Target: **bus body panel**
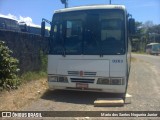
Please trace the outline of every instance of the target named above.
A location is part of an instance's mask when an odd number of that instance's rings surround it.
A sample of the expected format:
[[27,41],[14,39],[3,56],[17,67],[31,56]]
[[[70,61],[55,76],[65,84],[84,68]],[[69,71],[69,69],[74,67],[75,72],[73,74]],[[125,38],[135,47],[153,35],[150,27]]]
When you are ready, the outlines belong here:
[[[89,55],[67,55],[67,57],[63,57],[62,55],[48,55],[48,74],[62,74],[67,75],[67,72],[63,72],[63,74],[61,70],[63,70],[71,71],[72,70],[79,70],[79,71],[83,70],[87,70],[87,69],[91,71],[98,71],[98,69],[100,69],[105,73],[104,76],[110,76],[108,75],[116,76],[120,76],[118,75],[125,76],[126,76],[127,67],[129,67],[126,64],[126,55],[117,56],[115,55],[108,56],[103,56],[103,58],[98,57],[100,56],[91,55],[87,56]],[[88,64],[89,61],[91,63],[91,64]],[[91,65],[95,63],[96,65]],[[102,65],[106,65],[106,67],[104,66]],[[60,70],[58,70],[59,69],[57,68],[62,69]],[[79,62],[80,60],[81,62],[81,63]],[[77,66],[74,65],[77,64]],[[95,67],[95,69],[92,68]],[[92,63],[91,62],[93,61],[93,63]],[[74,64],[73,62],[74,60]],[[85,63],[86,61],[86,65]],[[101,76],[100,74],[99,76]],[[65,62],[66,61],[68,62]],[[99,65],[101,66],[98,66]]]
[[97,74],[95,75],[100,76],[105,76],[103,75],[109,76],[109,60],[95,60],[91,59],[93,60],[88,59],[84,60],[72,59],[67,59],[62,60],[59,60],[58,63],[57,74],[67,74],[65,75],[69,74],[66,72],[71,71],[82,71],[97,72]]

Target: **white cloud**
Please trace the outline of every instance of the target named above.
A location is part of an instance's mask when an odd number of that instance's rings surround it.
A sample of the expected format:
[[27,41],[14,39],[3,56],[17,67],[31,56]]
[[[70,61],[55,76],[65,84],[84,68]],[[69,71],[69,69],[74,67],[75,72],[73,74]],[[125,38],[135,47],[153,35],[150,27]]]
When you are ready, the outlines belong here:
[[40,27],[40,26],[33,23],[32,18],[28,17],[24,17],[20,16],[18,21],[20,22],[24,22],[29,26]]
[[18,17],[11,14],[5,15],[0,13],[0,17],[2,17],[14,19],[18,21],[19,22],[24,22],[29,26],[40,27],[40,26],[33,23],[32,18],[28,17],[24,17],[20,16]]

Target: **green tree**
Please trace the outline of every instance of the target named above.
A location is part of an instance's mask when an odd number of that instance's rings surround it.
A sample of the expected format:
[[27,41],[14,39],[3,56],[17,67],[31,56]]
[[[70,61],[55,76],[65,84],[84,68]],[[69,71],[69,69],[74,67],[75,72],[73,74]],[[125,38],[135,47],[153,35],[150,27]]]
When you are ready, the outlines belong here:
[[1,41],[0,42],[0,86],[5,88],[7,87],[12,88],[18,85],[19,84],[19,80],[17,78],[17,74],[19,70],[17,66],[18,64],[18,60],[12,57],[11,56],[12,51],[5,45],[5,42]]
[[160,43],[160,23],[159,25],[155,25],[151,27],[148,29],[150,42],[156,42]]
[[144,23],[138,21],[137,20],[135,24],[136,28],[136,33],[132,41],[132,50],[141,52],[145,52],[146,45],[152,42],[156,42],[160,43],[160,24],[158,25],[154,25],[152,21],[147,21]]

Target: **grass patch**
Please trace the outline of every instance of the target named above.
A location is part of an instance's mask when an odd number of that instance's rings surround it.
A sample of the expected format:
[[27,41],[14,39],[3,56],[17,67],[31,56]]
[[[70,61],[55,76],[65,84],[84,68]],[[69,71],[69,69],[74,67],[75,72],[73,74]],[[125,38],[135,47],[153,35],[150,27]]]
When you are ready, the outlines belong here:
[[25,73],[20,76],[19,75],[15,81],[13,78],[12,82],[16,85],[12,87],[6,87],[5,89],[2,87],[0,87],[0,93],[3,91],[8,90],[6,91],[10,91],[12,89],[18,89],[21,85],[26,84],[32,81],[44,79],[48,78],[47,77],[47,72],[41,71],[37,72],[29,72]]
[[140,54],[148,54],[146,52],[140,51],[136,51],[138,52],[133,52],[131,53]]
[[131,62],[135,62],[137,59],[133,57],[131,57]]
[[20,78],[21,83],[26,83],[33,80],[38,80],[39,79],[46,78],[47,77],[47,73],[43,71],[39,71],[41,72],[28,72],[21,75]]

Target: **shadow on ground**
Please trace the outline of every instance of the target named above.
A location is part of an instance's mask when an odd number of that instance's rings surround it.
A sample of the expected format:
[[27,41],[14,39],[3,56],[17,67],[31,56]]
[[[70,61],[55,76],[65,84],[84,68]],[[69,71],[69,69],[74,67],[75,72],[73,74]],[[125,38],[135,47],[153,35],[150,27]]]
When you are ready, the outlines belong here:
[[94,101],[98,98],[113,98],[120,97],[120,95],[118,94],[104,93],[96,92],[80,91],[63,90],[56,90],[50,91],[52,90],[47,90],[42,96],[41,98],[47,100],[55,101],[60,102],[72,103],[77,104],[92,104],[93,106]]

